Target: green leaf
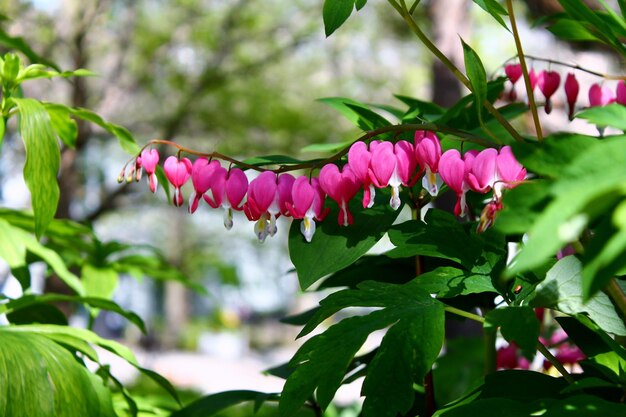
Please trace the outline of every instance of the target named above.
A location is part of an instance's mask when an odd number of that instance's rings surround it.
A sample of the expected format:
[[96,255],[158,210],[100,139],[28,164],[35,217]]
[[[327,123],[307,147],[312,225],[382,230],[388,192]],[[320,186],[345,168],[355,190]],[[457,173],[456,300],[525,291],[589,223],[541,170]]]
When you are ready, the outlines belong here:
[[323,18],[326,37],[328,37],[346,21],[352,12],[355,4],[355,0],[325,0],[323,8]]
[[241,390],[229,391],[208,395],[197,400],[172,414],[171,417],[209,417],[229,407],[245,402],[254,402],[256,407],[260,407],[261,404],[266,401],[274,401],[278,398],[276,394],[271,394],[254,391]]
[[336,220],[339,214],[338,206],[333,203],[327,218],[319,225],[311,242],[307,243],[300,231],[300,221],[294,221],[291,226],[289,234],[289,253],[297,272],[301,287],[305,289],[324,276],[348,266],[365,254],[375,243],[379,241],[395,220],[400,211],[391,209],[388,203],[390,194],[386,189],[376,193],[376,204],[371,208],[366,210],[362,208],[359,194],[349,202],[349,207],[354,217],[354,224],[347,227],[339,226]]
[[586,119],[591,123],[595,124],[598,126],[610,126],[626,131],[626,106],[618,103],[613,103],[608,105],[592,107],[582,111],[576,114],[576,118]]
[[587,313],[603,330],[619,335],[626,335],[626,329],[608,296],[602,292],[598,293],[587,302],[583,304],[582,285],[582,264],[575,256],[567,256],[558,261],[548,272],[546,278],[536,286],[534,295],[529,298],[530,306],[552,308],[567,314]]
[[573,19],[561,18],[546,28],[558,38],[569,41],[599,41],[598,37],[592,33],[582,24],[578,21]]
[[0,327],[0,372],[3,376],[0,380],[0,408],[5,416],[76,417],[92,416],[97,417],[114,417],[110,394],[99,378],[93,375],[76,361],[70,352],[43,336],[29,332],[14,332],[15,327]]
[[[14,227],[5,220],[0,217],[0,258],[4,259],[11,269],[23,267],[26,263],[25,261],[26,255],[26,246],[15,236],[16,232]],[[17,234],[21,233],[18,229]]]
[[379,307],[384,309],[373,311],[367,315],[347,318],[320,334],[309,339],[298,351],[290,363],[295,369],[286,382],[280,402],[281,416],[292,416],[316,389],[318,401],[322,409],[326,408],[344,379],[347,370],[356,353],[373,331],[391,326],[367,369],[367,374],[362,390],[366,397],[363,408],[363,416],[395,416],[398,412],[406,413],[411,406],[414,398],[413,383],[422,384],[425,373],[429,371],[441,348],[444,334],[444,312],[443,305],[419,288],[419,284],[413,281],[404,285],[395,285],[368,281],[361,284],[354,290],[345,290],[332,294],[320,303],[321,307],[300,334],[307,334],[326,318],[347,307]]
[[251,165],[261,166],[272,165],[280,165],[285,164],[289,165],[302,163],[303,161],[289,156],[281,155],[268,155],[266,156],[260,156],[249,158],[243,161],[245,163]]
[[507,11],[495,0],[473,0],[475,4],[479,5],[482,9],[489,13],[496,21],[506,29],[510,31],[506,24],[500,15],[508,16]]
[[60,161],[60,149],[52,127],[50,118],[43,105],[36,100],[28,98],[12,98],[19,110],[20,116],[20,131],[26,150],[26,160],[24,168],[24,179],[31,193],[33,211],[35,216],[35,233],[38,238],[42,236],[55,214],[59,198],[59,188],[57,182],[57,177]]
[[4,304],[0,305],[0,312],[10,313],[35,305],[41,305],[45,303],[65,302],[69,302],[85,304],[94,308],[101,309],[114,312],[124,317],[137,326],[142,332],[146,332],[143,320],[135,313],[125,310],[116,303],[107,299],[92,297],[81,297],[58,294],[47,293],[42,295],[24,295],[21,297],[10,301]]
[[366,5],[367,1],[368,0],[355,0],[356,11],[360,10]]
[[4,85],[11,88],[15,82],[19,72],[21,64],[19,58],[16,54],[10,53],[4,54],[4,63],[2,67],[2,80]]
[[454,216],[437,209],[430,209],[425,217],[425,222],[417,221],[408,221],[391,227],[388,232],[390,240],[397,247],[386,253],[390,258],[412,257],[417,255],[448,259],[458,263],[470,270],[481,253],[482,247],[481,241],[469,233],[463,225],[457,222]]
[[34,52],[29,45],[23,38],[19,37],[13,37],[7,34],[4,30],[0,29],[0,44],[1,44],[8,48],[16,50],[22,53],[32,62],[36,62],[44,64],[55,69],[59,70],[58,66],[50,61],[43,58]]
[[112,267],[97,267],[88,263],[83,265],[81,272],[81,276],[85,290],[85,295],[88,296],[97,297],[105,299],[110,299],[117,287],[119,278],[117,273]]
[[476,102],[479,120],[482,120],[482,109],[484,101],[487,99],[487,79],[484,67],[479,57],[474,50],[461,39],[464,53],[464,59],[466,71],[472,87],[472,91],[476,98]]
[[511,190],[508,190],[504,196],[503,204],[504,208],[498,213],[496,222],[494,228],[502,233],[511,234],[523,234],[530,228],[540,215],[549,201],[549,182],[542,180],[535,180],[520,185]]
[[411,280],[415,277],[415,263],[414,259],[392,259],[384,255],[378,255],[376,256],[364,256],[341,270],[336,272],[319,284],[318,289],[337,287],[347,287],[354,288],[363,281],[369,280],[399,284],[403,284]]
[[313,152],[330,153],[334,153],[339,151],[351,145],[354,141],[350,140],[345,142],[337,143],[330,143],[314,144],[308,145],[302,148],[300,152]]
[[440,267],[436,269],[422,274],[416,278],[422,289],[432,294],[436,294],[438,298],[452,298],[460,295],[464,295],[487,292],[497,292],[492,283],[491,275],[485,274],[480,274],[452,267]]
[[140,149],[132,135],[126,128],[106,121],[100,116],[90,110],[82,108],[66,107],[65,108],[67,112],[79,118],[95,124],[101,127],[113,135],[117,137],[119,143],[123,150],[132,155],[136,155],[139,153]]
[[75,120],[69,117],[70,114],[67,110],[65,106],[63,106],[47,103],[45,107],[50,117],[53,129],[67,147],[74,148],[76,144],[78,129]]
[[511,307],[492,309],[485,317],[484,328],[487,330],[491,329],[494,331],[499,327],[503,337],[509,342],[514,342],[520,347],[527,358],[531,359],[535,356],[540,324],[536,317],[532,308],[524,306],[520,307]]
[[461,337],[447,338],[445,353],[439,356],[433,369],[433,381],[446,381],[446,383],[437,384],[435,388],[436,404],[447,404],[460,398],[481,381],[484,375],[485,363],[485,342],[483,338],[479,336]]
[[381,116],[370,109],[364,104],[347,98],[339,97],[329,97],[316,100],[328,105],[339,111],[341,114],[358,127],[365,131],[367,131],[382,127],[389,126],[391,123]]
[[4,117],[0,117],[0,147],[1,147],[5,134],[6,124],[5,126],[5,121]]

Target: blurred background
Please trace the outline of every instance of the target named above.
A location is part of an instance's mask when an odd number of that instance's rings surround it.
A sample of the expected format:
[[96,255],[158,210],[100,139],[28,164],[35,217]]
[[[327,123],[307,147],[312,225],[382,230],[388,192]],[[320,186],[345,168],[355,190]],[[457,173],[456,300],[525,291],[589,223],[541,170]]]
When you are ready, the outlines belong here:
[[[268,154],[282,154],[305,158],[320,156],[302,149],[311,144],[340,142],[358,137],[360,131],[316,98],[340,96],[385,106],[397,104],[394,93],[433,101],[448,107],[466,93],[424,50],[385,1],[372,1],[328,40],[324,37],[321,0],[16,0],[0,3],[0,13],[9,19],[1,23],[8,34],[23,37],[35,51],[65,69],[88,68],[98,74],[94,77],[27,83],[24,95],[92,109],[108,120],[128,128],[141,145],[153,138],[172,140],[202,152],[218,151],[239,159]],[[141,335],[117,315],[102,313],[95,324],[97,332],[129,343],[144,365],[168,377],[175,385],[203,394],[241,388],[270,392],[280,391],[282,380],[259,373],[287,361],[295,351],[298,328],[278,323],[279,318],[311,308],[320,296],[301,293],[288,256],[286,240],[290,221],[280,221],[278,234],[261,245],[255,238],[252,223],[236,212],[232,231],[224,230],[221,212],[204,206],[193,215],[169,205],[162,191],[152,196],[145,183],[120,186],[115,179],[128,157],[107,132],[79,121],[76,149],[64,149],[59,177],[61,196],[57,216],[91,224],[100,240],[153,246],[188,279],[188,284],[155,276],[121,276],[113,297],[119,304],[138,313],[147,323],[148,335]],[[459,34],[479,52],[489,75],[503,75],[502,64],[515,54],[513,42],[486,12],[465,0],[424,0],[417,13],[419,20],[443,51],[462,67]],[[591,67],[598,72],[616,72],[617,63],[606,52],[557,43],[549,33],[520,22],[527,53]],[[10,128],[0,155],[0,202],[4,207],[25,208],[30,202],[21,173],[24,156],[23,144]],[[555,1],[516,2],[520,15],[537,17],[559,11]],[[548,130],[562,128],[567,122],[565,97],[555,97],[555,112],[544,120]],[[339,402],[346,405],[358,399],[359,383],[340,394]],[[115,362],[122,381],[134,382],[137,375]],[[84,325],[88,314],[74,310],[73,322]],[[40,290],[60,291],[50,279],[39,286]],[[8,294],[17,287],[5,278],[3,291]],[[515,122],[530,125],[530,119]]]

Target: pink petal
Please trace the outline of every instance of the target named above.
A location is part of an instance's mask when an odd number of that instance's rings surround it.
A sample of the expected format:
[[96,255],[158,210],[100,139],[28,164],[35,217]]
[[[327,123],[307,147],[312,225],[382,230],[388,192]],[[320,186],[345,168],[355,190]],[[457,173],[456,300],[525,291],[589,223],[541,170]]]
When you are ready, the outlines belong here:
[[248,193],[248,202],[252,203],[259,212],[266,212],[269,207],[274,200],[277,191],[276,176],[273,172],[265,171],[250,182]]
[[148,174],[154,173],[160,157],[158,151],[155,149],[144,149],[141,153],[141,164]]
[[463,184],[465,177],[465,163],[461,157],[460,153],[455,149],[450,149],[443,154],[439,162],[439,173],[443,181],[453,190],[457,193],[461,193],[463,190]]
[[615,101],[615,98],[610,88],[606,86],[601,86],[596,83],[591,86],[589,90],[589,102],[591,107],[600,106],[604,106],[611,103]]
[[244,172],[238,168],[234,168],[229,171],[226,186],[226,196],[232,208],[236,210],[241,210],[239,206],[248,191],[248,180]]
[[508,183],[522,181],[526,175],[526,171],[520,163],[515,158],[510,147],[505,145],[500,151],[496,161],[498,173],[500,180]]
[[417,131],[415,134],[415,151],[416,159],[422,169],[428,166],[433,173],[438,173],[438,163],[442,153],[440,143],[438,137],[433,132]]
[[281,174],[277,180],[277,191],[279,199],[279,206],[281,214],[288,215],[288,209],[287,204],[293,204],[292,195],[292,190],[295,179],[291,174]]
[[393,144],[390,142],[383,142],[373,148],[375,149],[371,153],[371,159],[370,163],[371,171],[370,178],[375,185],[380,188],[387,186],[396,166],[396,157],[393,151]]
[[394,150],[396,157],[396,166],[397,172],[403,185],[407,186],[409,183],[418,163],[415,158],[414,147],[409,141],[401,140],[394,145]]
[[513,85],[514,84],[519,80],[519,79],[522,75],[522,69],[521,64],[517,63],[519,64],[509,64],[505,66],[505,73]]
[[623,105],[626,105],[626,81],[621,80],[620,82],[619,80],[616,90],[616,102]]
[[354,173],[361,181],[365,182],[368,177],[368,170],[370,165],[371,155],[369,150],[368,152],[367,146],[364,142],[358,141],[353,144],[350,148],[348,154],[348,163]]
[[293,218],[302,219],[306,213],[312,205],[316,194],[316,192],[311,184],[310,184],[307,176],[300,176],[294,182],[292,190],[292,195],[293,205],[290,211]]
[[471,166],[471,170],[467,176],[468,186],[474,191],[484,193],[488,191],[493,185],[496,179],[496,160],[499,152],[491,147],[480,152],[473,160]]

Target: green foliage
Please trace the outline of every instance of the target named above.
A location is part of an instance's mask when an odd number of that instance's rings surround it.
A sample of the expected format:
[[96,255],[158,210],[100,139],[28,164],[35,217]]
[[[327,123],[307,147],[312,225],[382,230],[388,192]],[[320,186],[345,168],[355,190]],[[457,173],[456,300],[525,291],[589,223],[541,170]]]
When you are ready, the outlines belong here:
[[484,67],[479,57],[473,49],[461,39],[464,53],[464,59],[467,75],[472,86],[472,91],[475,97],[475,101],[477,106],[477,112],[479,120],[482,125],[482,111],[483,103],[487,98],[487,79]]
[[532,308],[512,306],[507,308],[495,309],[489,312],[485,317],[484,329],[494,331],[499,328],[502,335],[508,342],[513,342],[519,346],[527,357],[531,359],[535,356],[537,342],[539,335],[539,323]]

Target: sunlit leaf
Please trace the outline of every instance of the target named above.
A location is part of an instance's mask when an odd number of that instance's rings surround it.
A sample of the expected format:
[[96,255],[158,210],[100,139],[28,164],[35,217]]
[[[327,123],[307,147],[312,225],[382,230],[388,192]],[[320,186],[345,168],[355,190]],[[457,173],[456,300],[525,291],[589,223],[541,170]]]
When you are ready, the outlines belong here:
[[[355,4],[355,0],[325,0],[323,8],[323,17],[326,37],[328,37],[346,21],[352,12]],[[363,2],[360,1],[361,8]]]

